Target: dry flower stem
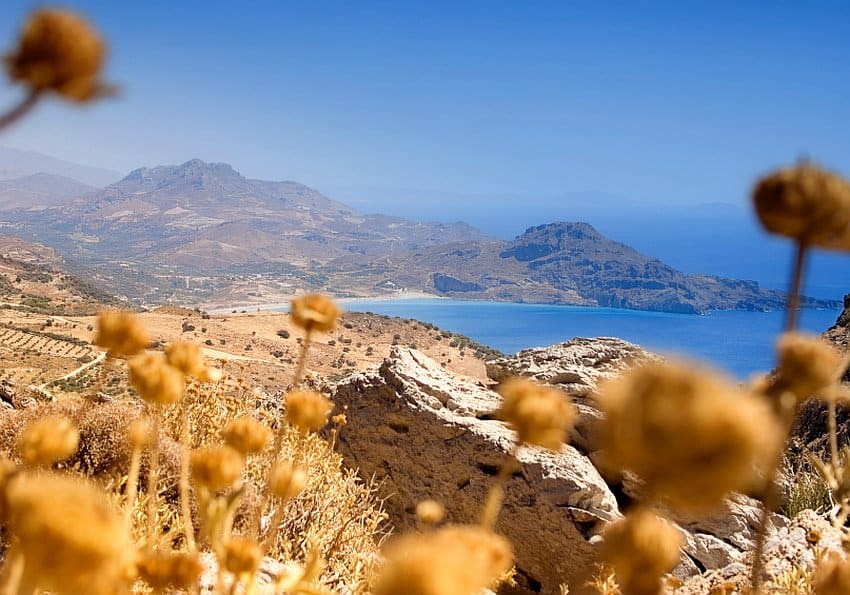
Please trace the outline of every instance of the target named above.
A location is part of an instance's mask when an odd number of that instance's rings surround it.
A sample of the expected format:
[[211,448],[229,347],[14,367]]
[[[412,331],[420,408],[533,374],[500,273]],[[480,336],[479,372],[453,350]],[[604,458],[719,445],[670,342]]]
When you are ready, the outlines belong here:
[[506,481],[519,466],[519,462],[516,456],[518,448],[516,444],[507,455],[493,484],[490,489],[481,514],[480,525],[483,529],[493,530],[501,510],[505,492]]
[[[764,567],[764,552],[768,522],[770,513],[776,506],[779,496],[776,486],[776,480],[781,458],[781,452],[770,468],[767,477],[766,492],[763,499],[763,507],[761,512],[756,540],[751,577],[752,592],[756,595],[761,595],[762,572]],[[796,252],[794,260],[792,278],[788,298],[786,316],[786,333],[795,330],[797,321],[800,294],[807,250],[807,245],[802,241],[798,241],[796,245]],[[798,407],[784,404],[782,410],[783,424],[785,428],[783,446],[787,443],[788,437],[791,431]]]
[[8,111],[0,117],[0,129],[3,129],[13,124],[23,117],[33,109],[44,94],[38,90],[32,90],[20,103]]
[[179,488],[179,493],[181,514],[183,518],[184,532],[189,552],[196,552],[196,546],[192,519],[189,489],[189,474],[190,470],[189,447],[189,422],[187,396],[180,404],[180,444],[181,450]]
[[142,450],[138,445],[133,444],[132,448],[130,464],[125,492],[125,519],[129,529],[132,525],[132,515],[138,493],[138,479],[140,471]]
[[147,505],[147,509],[148,541],[147,545],[149,549],[153,548],[155,543],[154,536],[154,532],[156,525],[158,494],[157,490],[158,480],[159,452],[159,426],[160,414],[159,405],[155,403],[149,403],[150,408],[151,428],[152,435],[151,439],[147,483],[147,494],[148,498]]
[[808,246],[803,241],[798,241],[796,245],[796,250],[793,267],[793,273],[789,292],[787,300],[786,317],[786,331],[793,331],[796,327],[800,294],[805,263]]

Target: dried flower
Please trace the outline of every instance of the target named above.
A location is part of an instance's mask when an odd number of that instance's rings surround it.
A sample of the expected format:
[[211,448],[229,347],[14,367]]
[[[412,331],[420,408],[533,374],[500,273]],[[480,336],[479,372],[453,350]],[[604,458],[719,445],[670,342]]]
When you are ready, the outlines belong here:
[[132,358],[128,363],[130,382],[144,400],[153,403],[166,405],[176,403],[182,398],[185,387],[185,382],[181,372],[167,363],[164,356],[158,353],[149,353]]
[[259,546],[255,543],[249,540],[239,537],[227,539],[223,544],[223,565],[226,570],[238,576],[251,576],[256,572],[260,565],[263,555]]
[[448,526],[431,532],[419,535],[409,534],[396,539],[386,548],[384,565],[380,571],[372,591],[374,595],[468,595],[481,592],[485,588],[494,587],[499,578],[511,568],[513,556],[510,543],[503,537],[477,526]]
[[198,378],[202,377],[206,369],[206,365],[203,354],[200,347],[196,344],[182,341],[177,341],[166,346],[164,351],[168,364],[177,369],[187,376]]
[[329,298],[320,294],[307,294],[291,301],[291,315],[294,324],[308,331],[328,332],[334,330],[340,311],[339,307]]
[[150,342],[149,336],[141,324],[137,316],[129,312],[121,311],[106,311],[100,313],[97,318],[97,330],[94,340],[95,344],[106,349],[111,356],[124,357],[135,355],[147,347]]
[[79,445],[79,432],[71,419],[63,415],[50,415],[32,421],[23,431],[18,442],[18,451],[24,462],[30,465],[41,465],[48,466],[72,456],[77,450]]
[[546,387],[526,378],[514,377],[501,384],[498,389],[503,398],[502,405],[497,413],[517,434],[518,443],[537,445],[555,451],[559,450],[564,441],[567,432],[575,417],[575,413],[569,401],[569,397],[561,391],[551,387]]
[[788,332],[781,335],[777,343],[778,366],[775,377],[770,383],[769,390],[777,392],[790,392],[803,401],[837,383],[843,372],[843,358],[836,349],[816,336],[798,332]]
[[18,45],[14,53],[6,57],[7,72],[12,79],[22,83],[37,92],[52,91],[69,100],[84,102],[105,94],[106,90],[99,79],[106,52],[104,43],[94,28],[78,15],[68,11],[52,9],[42,9],[33,13],[23,28]]
[[769,232],[790,237],[804,244],[830,249],[850,250],[850,184],[840,176],[809,164],[781,169],[759,180],[753,192],[753,199],[757,213],[762,224]]
[[269,443],[272,437],[272,432],[267,426],[249,417],[244,417],[228,422],[222,432],[225,443],[245,455],[261,452]]
[[147,553],[142,559],[137,562],[137,570],[140,578],[157,591],[169,588],[184,590],[188,590],[197,585],[204,567],[197,553],[171,551],[166,553],[160,552]]
[[833,552],[820,560],[817,565],[813,579],[814,595],[845,595],[850,592],[850,561],[845,557],[837,553]]
[[339,413],[341,414],[334,415],[331,419],[332,423],[336,425],[341,428],[347,425],[348,421],[345,413]]
[[271,493],[284,500],[287,500],[295,497],[303,491],[308,479],[306,472],[302,468],[298,467],[287,461],[278,461],[271,471],[269,486]]
[[150,419],[146,417],[139,417],[131,422],[127,429],[127,436],[131,446],[135,449],[142,450],[152,441],[153,435],[153,426]]
[[696,370],[691,366],[653,363],[636,368],[601,388],[598,401],[606,419],[598,427],[604,460],[614,468],[631,470],[641,477],[649,494],[662,498],[685,511],[702,512],[717,505],[727,492],[744,490],[752,485],[757,464],[771,458],[779,450],[782,440],[779,425],[764,401],[752,395],[734,390],[725,380],[711,373]]
[[205,383],[211,383],[218,382],[223,376],[223,372],[219,368],[209,367],[205,367],[201,374],[198,376],[198,380]]
[[434,525],[440,523],[443,519],[445,515],[445,509],[442,504],[434,500],[428,499],[419,502],[416,507],[416,515],[419,521],[428,525]]
[[238,451],[228,446],[208,446],[191,451],[191,470],[195,481],[212,491],[219,491],[232,485],[241,478],[244,459]]
[[662,576],[673,568],[680,558],[680,548],[683,542],[683,535],[668,522],[645,510],[637,510],[629,513],[626,517],[607,526],[603,534],[602,556],[613,569],[622,591],[630,595],[656,595],[662,592]]
[[321,429],[327,422],[328,416],[333,407],[332,403],[322,395],[314,391],[303,390],[305,391],[295,391],[288,393],[285,399],[286,415],[289,423],[305,433]]
[[15,476],[9,481],[5,492],[7,526],[26,561],[24,572],[29,584],[37,584],[39,589],[61,594],[74,594],[78,593],[103,594],[129,591],[128,579],[133,549],[122,518],[112,507],[107,496],[93,484],[69,476],[52,473],[24,473]]

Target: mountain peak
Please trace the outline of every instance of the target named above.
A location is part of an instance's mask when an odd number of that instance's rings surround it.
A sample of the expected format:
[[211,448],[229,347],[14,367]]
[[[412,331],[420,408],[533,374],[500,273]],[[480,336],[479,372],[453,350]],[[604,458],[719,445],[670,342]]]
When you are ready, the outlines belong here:
[[151,168],[144,167],[133,170],[118,183],[143,184],[155,184],[161,187],[171,185],[183,185],[188,184],[198,189],[224,182],[241,182],[246,180],[232,166],[226,163],[208,163],[196,158],[185,162],[179,165],[162,165]]

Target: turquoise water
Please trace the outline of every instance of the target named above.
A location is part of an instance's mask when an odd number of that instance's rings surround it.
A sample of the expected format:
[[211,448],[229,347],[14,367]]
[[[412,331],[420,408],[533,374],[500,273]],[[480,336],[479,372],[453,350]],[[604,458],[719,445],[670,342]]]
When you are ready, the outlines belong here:
[[[507,353],[514,353],[525,348],[562,342],[574,337],[614,336],[639,344],[653,351],[668,355],[675,354],[703,360],[740,378],[771,369],[773,362],[773,345],[777,332],[782,328],[784,312],[717,312],[702,316],[616,309],[503,303],[441,299],[406,299],[402,300],[349,300],[341,303],[346,310],[376,313],[409,318],[433,323],[444,329],[462,334]],[[800,322],[802,328],[819,333],[831,326],[839,316],[840,310],[803,310]]]

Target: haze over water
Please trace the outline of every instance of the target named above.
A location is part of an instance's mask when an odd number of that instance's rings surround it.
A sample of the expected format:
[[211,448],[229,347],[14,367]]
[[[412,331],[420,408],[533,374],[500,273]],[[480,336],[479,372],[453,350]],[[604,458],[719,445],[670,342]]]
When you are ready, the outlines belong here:
[[[526,348],[563,342],[575,337],[609,336],[627,340],[664,355],[698,359],[743,380],[754,373],[770,371],[774,364],[774,342],[784,323],[784,312],[756,312],[722,311],[703,316],[605,308],[502,303],[433,298],[429,299],[370,300],[345,300],[342,306],[349,311],[369,312],[409,318],[434,323],[441,328],[466,335],[481,343],[511,354]],[[841,310],[802,310],[799,323],[802,329],[819,334],[834,324]]]

